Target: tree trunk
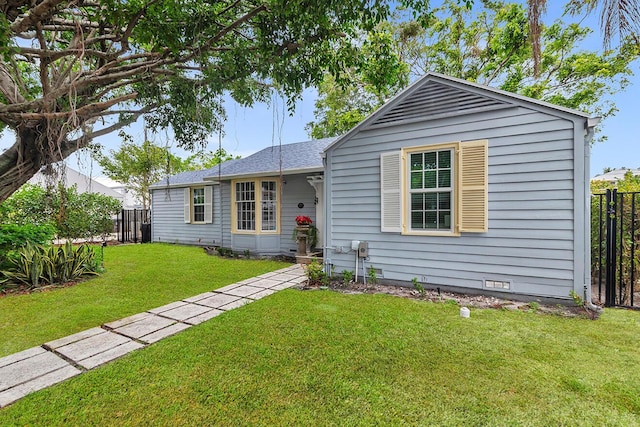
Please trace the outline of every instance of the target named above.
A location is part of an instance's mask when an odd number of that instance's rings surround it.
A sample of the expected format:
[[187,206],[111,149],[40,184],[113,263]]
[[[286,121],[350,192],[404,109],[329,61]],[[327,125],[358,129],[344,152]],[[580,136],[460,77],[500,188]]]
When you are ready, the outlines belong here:
[[46,129],[45,124],[39,123],[37,125],[15,130],[17,136],[15,144],[0,155],[0,204],[16,191],[38,172],[43,166],[63,160],[80,147],[73,147],[68,144],[49,144],[48,140],[56,138],[46,137],[39,129]]

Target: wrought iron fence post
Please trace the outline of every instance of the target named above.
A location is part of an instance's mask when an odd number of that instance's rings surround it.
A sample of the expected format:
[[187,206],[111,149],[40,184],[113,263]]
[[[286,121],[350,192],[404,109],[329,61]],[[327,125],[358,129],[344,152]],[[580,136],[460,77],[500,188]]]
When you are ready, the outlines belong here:
[[121,211],[122,220],[120,222],[120,232],[121,230],[120,237],[120,242],[123,243],[125,242],[125,224],[124,226],[125,220],[125,211],[123,208]]
[[137,243],[138,239],[137,238],[138,233],[137,222],[137,210],[135,209],[133,209],[133,222],[134,220],[133,229],[133,239],[134,243]]
[[616,242],[617,216],[616,210],[617,200],[617,190],[606,189],[607,218],[606,247],[606,281],[605,306],[614,306],[616,303],[615,289],[616,281],[616,258],[617,253]]

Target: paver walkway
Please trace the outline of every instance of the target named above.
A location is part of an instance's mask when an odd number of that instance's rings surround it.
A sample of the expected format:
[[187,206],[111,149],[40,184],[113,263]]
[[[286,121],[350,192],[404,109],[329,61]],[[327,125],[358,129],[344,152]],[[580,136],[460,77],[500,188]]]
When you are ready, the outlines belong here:
[[44,344],[0,359],[0,408],[14,402],[30,393],[50,386],[82,373],[181,331],[210,319],[229,310],[240,307],[284,289],[300,284],[306,280],[302,266],[295,265],[236,283],[119,320]]

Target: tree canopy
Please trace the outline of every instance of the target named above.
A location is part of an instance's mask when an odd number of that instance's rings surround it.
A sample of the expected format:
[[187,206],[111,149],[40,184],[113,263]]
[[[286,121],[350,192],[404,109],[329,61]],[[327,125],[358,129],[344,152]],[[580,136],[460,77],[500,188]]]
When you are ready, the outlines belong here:
[[237,158],[229,154],[222,147],[215,151],[200,151],[183,159],[172,153],[168,147],[157,144],[147,139],[139,144],[135,143],[131,137],[121,132],[123,142],[118,149],[110,150],[107,155],[101,152],[94,153],[94,157],[102,168],[106,176],[125,185],[142,203],[143,210],[150,207],[150,186],[171,175],[185,171],[207,169],[225,161]]
[[[476,14],[466,7],[451,0],[445,0],[440,7],[433,10],[425,28],[414,21],[395,20],[378,25],[375,31],[392,37],[391,49],[393,54],[408,67],[410,75],[417,76],[432,71],[492,86],[605,118],[617,111],[609,96],[627,87],[632,71],[629,64],[639,57],[639,47],[632,39],[607,51],[588,51],[578,46],[593,30],[573,23],[566,24],[559,20],[540,27],[540,62],[537,67],[532,55],[533,48],[529,35],[527,10],[522,4],[497,1],[485,2],[483,10]],[[336,85],[332,77],[328,76],[320,87],[315,113],[317,119],[306,127],[314,138],[340,135],[352,127],[356,117],[358,121],[383,103],[372,91],[369,81],[372,77],[355,68],[344,74],[351,80],[349,85]],[[388,81],[391,95],[407,84],[403,74],[396,74],[395,79],[385,80],[377,76],[374,81]]]
[[[242,105],[250,105],[257,100],[265,100],[272,88],[282,92],[292,104],[301,90],[319,81],[326,71],[334,73],[354,63],[358,30],[370,28],[388,15],[391,5],[382,0],[336,0],[328,2],[310,2],[302,0],[207,1],[203,0],[41,0],[28,3],[11,0],[3,2],[0,27],[0,123],[16,131],[16,143],[0,155],[0,201],[4,200],[42,167],[65,158],[97,137],[122,128],[143,115],[151,128],[171,128],[179,146],[194,149],[211,131],[220,129],[225,116],[220,96],[227,92]],[[418,10],[424,8],[429,0],[403,0],[402,4]]]

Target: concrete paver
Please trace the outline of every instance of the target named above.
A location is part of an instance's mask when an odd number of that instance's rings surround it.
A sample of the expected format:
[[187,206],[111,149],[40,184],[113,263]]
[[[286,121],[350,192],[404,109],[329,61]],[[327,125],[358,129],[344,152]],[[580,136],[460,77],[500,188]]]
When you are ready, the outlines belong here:
[[67,366],[32,379],[32,380],[18,385],[14,387],[1,392],[0,393],[0,408],[12,403],[21,398],[31,393],[48,387],[80,374],[82,373],[82,371],[68,364]]
[[247,281],[243,281],[243,282],[234,283],[221,288],[215,289],[215,292],[220,293],[224,293],[237,288],[248,283],[243,283]]
[[226,291],[226,294],[242,297],[246,297],[250,295],[254,294],[263,290],[263,288],[253,286],[249,285],[242,285],[242,286]]
[[79,374],[83,372],[55,354],[41,347],[35,347],[0,359],[0,408],[14,402],[32,392],[45,388]]
[[211,308],[205,306],[193,304],[189,304],[170,310],[160,313],[161,316],[181,321],[203,314],[211,310]]
[[16,361],[0,368],[0,392],[20,384],[30,381],[35,378],[70,365],[63,359],[50,352],[44,351]]
[[123,356],[133,351],[144,347],[144,344],[129,340],[129,341],[110,349],[80,361],[79,364],[86,369],[92,369],[103,364]]
[[210,310],[206,312],[196,316],[187,319],[183,322],[193,325],[196,325],[224,313],[224,311],[216,309],[210,309]]
[[289,288],[297,285],[297,283],[293,282],[283,282],[271,287],[270,289],[275,290],[281,290]]
[[83,360],[101,353],[105,352],[125,343],[130,341],[129,338],[104,330],[102,334],[98,334],[82,340],[56,348],[51,346],[51,348],[78,364],[82,365]]
[[299,284],[306,280],[303,269],[296,265],[249,279],[178,301],[118,320],[49,342],[40,347],[35,347],[0,359],[0,408],[10,404],[30,393],[60,382],[106,363],[169,336],[213,318],[221,314],[272,294],[281,289],[285,289]]
[[137,321],[113,330],[117,333],[132,338],[137,339],[167,327],[175,323],[175,320],[165,318],[155,315],[147,313],[147,316]]
[[226,311],[241,307],[251,302],[252,302],[252,299],[241,298],[222,306],[218,309]]
[[75,334],[52,341],[45,344],[47,346],[51,348],[57,348],[97,335],[101,334],[105,332],[101,327],[95,327]]
[[197,301],[197,305],[198,304],[206,306],[213,308],[219,308],[224,305],[228,304],[239,299],[240,297],[230,295],[222,294],[215,294],[214,296]]
[[149,344],[159,341],[161,339],[175,334],[192,326],[187,324],[181,323],[176,323],[168,327],[164,328],[145,336],[141,337],[140,340],[145,342]]
[[181,301],[176,301],[178,302],[171,303],[154,309],[148,310],[149,313],[153,313],[156,314],[164,312],[162,311],[167,311],[176,308],[180,307],[188,303]]
[[264,289],[254,294],[251,294],[248,298],[255,300],[261,299],[274,293],[278,291],[271,289]]
[[188,298],[187,298],[182,301],[191,303],[199,301],[199,300],[207,298],[215,295],[215,293],[211,292],[207,292]]
[[144,312],[115,321],[114,322],[106,323],[105,326],[109,328],[114,329],[142,320],[150,316],[149,313]]
[[282,283],[282,281],[275,280],[271,279],[261,279],[259,280],[254,282],[250,284],[250,285],[254,287],[269,288],[276,285],[280,283]]

